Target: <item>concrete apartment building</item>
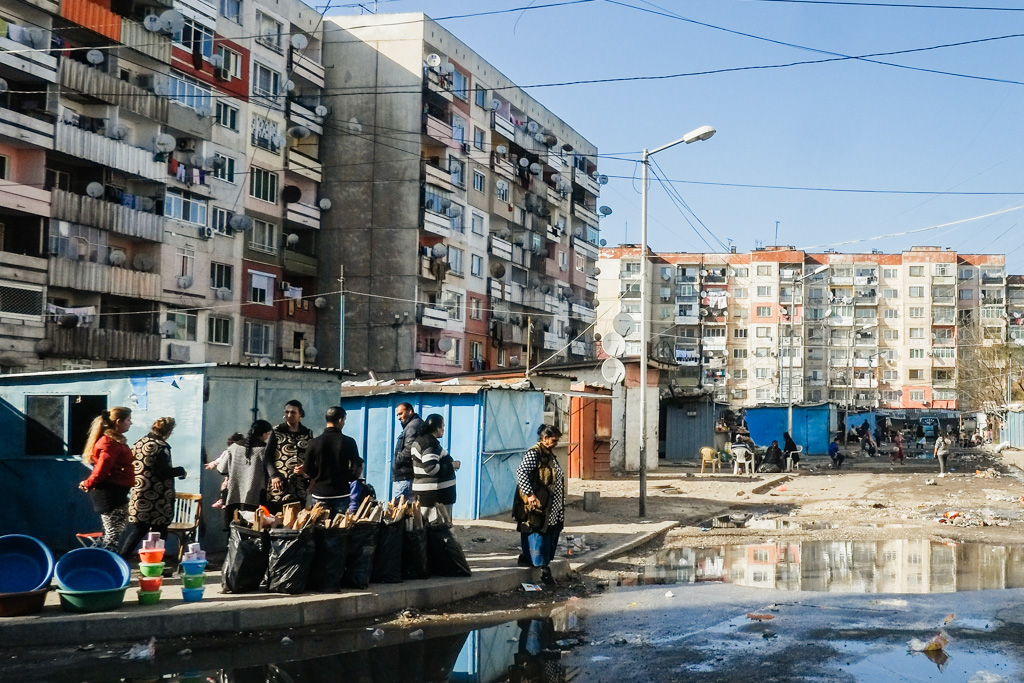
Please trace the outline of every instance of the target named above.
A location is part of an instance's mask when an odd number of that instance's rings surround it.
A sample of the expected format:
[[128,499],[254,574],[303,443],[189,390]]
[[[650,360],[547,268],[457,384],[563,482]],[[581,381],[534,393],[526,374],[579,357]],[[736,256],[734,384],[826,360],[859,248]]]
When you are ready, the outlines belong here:
[[458,38],[422,14],[331,17],[323,34],[328,96],[335,133],[323,140],[324,192],[345,207],[330,219],[333,248],[320,253],[320,291],[336,291],[343,274],[345,295],[329,298],[316,329],[323,362],[361,372],[372,370],[386,376],[443,375],[466,371],[532,365],[554,355],[568,361],[593,358],[592,324],[599,242],[597,148],[498,71]]
[[300,352],[314,346],[317,258],[321,216],[319,141],[323,128],[320,14],[299,2],[174,0],[12,0],[0,8],[0,79],[0,212],[0,370],[17,371],[165,362],[299,361]]
[[[915,247],[898,254],[808,253],[788,247],[768,247],[745,253],[651,253],[648,312],[651,356],[672,366],[670,385],[683,393],[709,393],[719,402],[742,406],[779,403],[830,401],[855,408],[957,408],[957,357],[973,347],[995,345],[1024,336],[1024,287],[1016,278],[1006,279],[1004,255],[963,254],[937,247]],[[601,249],[598,334],[608,334],[614,314],[622,309],[639,321],[626,339],[626,355],[640,353],[639,247],[632,245]]]

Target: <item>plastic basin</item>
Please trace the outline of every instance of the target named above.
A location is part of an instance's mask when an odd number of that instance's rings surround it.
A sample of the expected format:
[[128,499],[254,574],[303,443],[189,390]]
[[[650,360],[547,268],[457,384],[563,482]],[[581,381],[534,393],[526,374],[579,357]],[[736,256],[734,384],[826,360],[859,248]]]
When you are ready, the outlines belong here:
[[163,576],[149,577],[144,576],[139,578],[139,586],[142,591],[158,591],[162,586]]
[[204,586],[206,577],[205,573],[201,574],[195,575],[186,575],[182,576],[182,583],[184,588],[191,589],[200,588]]
[[57,590],[62,608],[66,611],[78,613],[98,612],[116,609],[123,604],[127,586],[118,588],[105,590],[87,591]]
[[140,561],[143,563],[160,563],[163,559],[165,551],[163,547],[158,549],[139,550]]
[[64,555],[55,566],[54,576],[61,589],[74,592],[112,590],[127,587],[130,579],[130,569],[127,563],[115,553],[99,548],[79,548]]
[[33,591],[0,594],[0,617],[9,617],[35,614],[42,611],[49,587]]
[[139,568],[140,574],[145,577],[161,577],[165,566],[163,562],[159,563],[140,563]]
[[49,585],[54,572],[54,562],[52,554],[46,545],[32,537],[24,535],[5,535],[0,538],[0,594],[37,591]]
[[138,590],[138,600],[141,605],[153,605],[159,602],[161,594],[161,590],[158,589],[153,591]]
[[196,602],[202,599],[205,588],[199,587],[201,588],[182,588],[182,595],[184,602]]
[[208,563],[208,560],[189,560],[187,561],[182,561],[180,565],[183,573],[186,575],[197,575],[203,573]]

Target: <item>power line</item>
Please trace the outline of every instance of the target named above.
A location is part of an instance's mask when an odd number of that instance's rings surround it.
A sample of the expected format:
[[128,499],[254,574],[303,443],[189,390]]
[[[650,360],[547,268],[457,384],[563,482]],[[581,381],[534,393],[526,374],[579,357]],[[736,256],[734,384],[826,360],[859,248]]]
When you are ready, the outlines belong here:
[[998,7],[987,6],[983,7],[977,7],[957,5],[939,5],[883,2],[876,3],[835,0],[739,0],[743,2],[753,2],[787,4],[817,5],[824,6],[846,6],[872,8],[881,8],[944,10],[978,11],[995,12],[1024,12],[1024,8]]
[[[746,183],[736,183],[690,180],[686,179],[667,179],[663,181],[670,184],[681,184],[726,187],[755,189],[841,193],[868,194],[922,195],[971,196],[1024,196],[1024,190],[1008,192],[996,191],[984,191],[970,192],[966,191],[877,189],[853,188],[839,188],[804,186],[788,186]],[[606,174],[609,178],[620,179],[629,179],[633,176]]]

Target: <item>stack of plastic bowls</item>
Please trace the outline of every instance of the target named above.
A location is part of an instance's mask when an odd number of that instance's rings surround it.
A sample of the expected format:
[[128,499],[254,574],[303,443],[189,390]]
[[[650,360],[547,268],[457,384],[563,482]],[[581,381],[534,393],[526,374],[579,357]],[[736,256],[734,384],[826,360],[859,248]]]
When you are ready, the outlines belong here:
[[25,615],[36,613],[42,610],[54,570],[54,561],[51,553],[45,544],[33,537],[21,535],[0,536],[0,617]]
[[182,596],[185,602],[197,602],[203,598],[205,581],[206,577],[205,570],[208,561],[204,559],[186,559],[181,562],[182,573]]
[[163,576],[164,563],[162,561],[165,552],[164,548],[144,548],[139,549],[140,563],[140,588],[138,592],[139,603],[145,605],[153,605],[158,603],[160,599]]
[[121,605],[130,580],[130,569],[127,563],[115,553],[99,548],[79,548],[66,554],[57,562],[54,573],[54,577],[59,587],[58,591],[63,609],[73,612],[93,612],[115,609]]

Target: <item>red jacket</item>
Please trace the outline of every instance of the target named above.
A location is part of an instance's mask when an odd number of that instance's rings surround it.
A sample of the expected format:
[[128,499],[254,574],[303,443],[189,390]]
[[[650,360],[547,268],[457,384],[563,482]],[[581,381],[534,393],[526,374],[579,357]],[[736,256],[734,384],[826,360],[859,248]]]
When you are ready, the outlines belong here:
[[98,484],[110,484],[119,486],[132,487],[135,482],[135,476],[132,452],[126,444],[111,438],[103,434],[95,443],[93,451],[93,468],[91,473],[84,483],[87,491]]

